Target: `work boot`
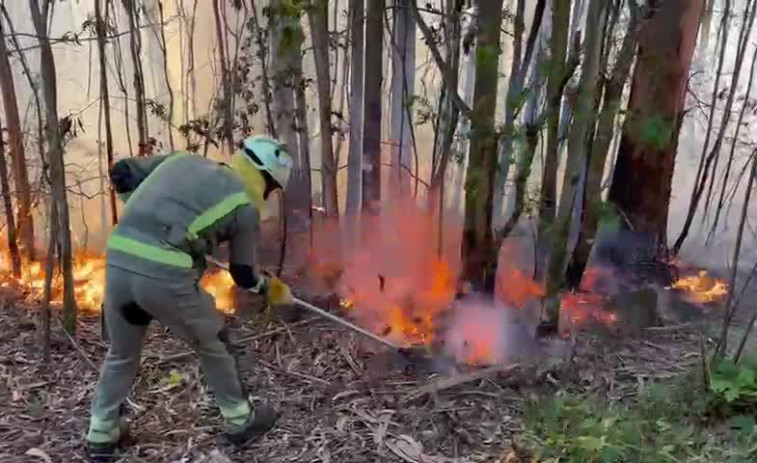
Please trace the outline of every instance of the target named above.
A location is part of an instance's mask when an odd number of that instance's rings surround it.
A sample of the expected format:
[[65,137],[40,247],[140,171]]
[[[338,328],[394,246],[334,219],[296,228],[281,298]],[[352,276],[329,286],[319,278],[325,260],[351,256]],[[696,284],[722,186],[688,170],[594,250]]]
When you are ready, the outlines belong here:
[[227,438],[235,445],[240,446],[261,436],[273,428],[278,418],[278,413],[274,408],[268,405],[262,405],[255,409],[241,426],[227,425],[226,434]]
[[128,422],[124,418],[120,418],[117,429],[110,433],[115,439],[102,442],[94,442],[89,439],[92,434],[91,431],[87,441],[87,452],[91,461],[96,462],[111,462],[119,459],[118,448],[121,443],[127,437],[129,430]]

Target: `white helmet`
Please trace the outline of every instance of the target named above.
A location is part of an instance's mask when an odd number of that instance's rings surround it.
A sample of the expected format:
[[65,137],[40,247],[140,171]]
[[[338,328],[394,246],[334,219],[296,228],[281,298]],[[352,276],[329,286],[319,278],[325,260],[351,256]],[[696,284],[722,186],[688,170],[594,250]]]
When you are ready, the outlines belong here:
[[244,139],[242,148],[246,158],[257,170],[268,172],[275,181],[280,185],[282,189],[285,189],[290,177],[293,164],[293,160],[286,150],[286,146],[280,141],[262,136],[255,136]]

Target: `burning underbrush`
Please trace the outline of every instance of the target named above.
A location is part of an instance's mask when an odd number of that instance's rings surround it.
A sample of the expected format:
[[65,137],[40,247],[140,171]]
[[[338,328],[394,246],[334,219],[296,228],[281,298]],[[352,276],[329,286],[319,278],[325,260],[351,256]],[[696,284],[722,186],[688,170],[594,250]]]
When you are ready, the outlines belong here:
[[[458,287],[460,224],[450,220],[444,225],[441,245],[436,222],[426,212],[413,205],[403,204],[389,207],[378,217],[368,219],[361,225],[359,246],[344,244],[359,241],[332,226],[325,225],[315,232],[316,253],[310,257],[311,270],[327,288],[339,294],[344,311],[363,326],[399,345],[408,346],[425,346],[435,352],[439,350],[461,362],[483,365],[502,362],[514,350],[518,350],[538,324],[545,294],[544,287],[536,282],[521,263],[527,262],[527,253],[515,242],[507,242],[501,251],[495,301],[468,297],[456,298]],[[562,293],[561,298],[561,325],[571,331],[593,324],[614,328],[623,323],[623,314],[613,307],[614,296],[636,284],[624,282],[624,275],[605,265],[596,265],[586,270],[580,291]],[[723,282],[701,272],[697,275],[683,277],[663,290],[677,292],[685,299],[697,304],[718,304],[728,292]]]
[[[79,309],[90,311],[99,311],[103,300],[105,275],[105,255],[82,251],[76,254],[73,264],[73,274],[75,286],[75,294]],[[0,288],[12,288],[27,293],[31,299],[41,299],[44,293],[45,271],[43,262],[33,262],[22,267],[21,277],[14,277],[12,270],[12,266],[6,251],[2,250],[0,260]],[[234,310],[233,281],[228,273],[223,271],[208,271],[201,281],[202,287],[216,298],[217,307],[222,311],[229,312]],[[59,272],[56,272],[52,285],[52,302],[58,302],[62,301],[63,280]]]
[[[436,221],[426,212],[413,204],[404,203],[387,208],[380,216],[362,220],[359,240],[345,230],[357,232],[355,227],[339,227],[323,224],[314,230],[315,250],[309,257],[311,284],[317,286],[316,292],[338,293],[345,312],[357,323],[399,345],[408,346],[424,346],[470,364],[490,364],[500,362],[524,342],[523,333],[532,333],[539,321],[545,294],[544,287],[533,279],[528,266],[530,250],[514,241],[508,241],[501,250],[495,300],[482,300],[472,297],[457,298],[461,225],[453,219],[447,219],[440,238]],[[580,290],[561,294],[561,325],[572,331],[593,323],[615,328],[628,322],[615,304],[615,296],[635,286],[626,275],[612,265],[592,265],[585,273]],[[104,291],[105,259],[103,255],[90,252],[79,252],[73,261],[77,303],[82,310],[100,311]],[[728,291],[725,283],[700,270],[676,279],[667,289],[697,306],[716,305],[724,299]],[[13,277],[6,251],[0,259],[0,287],[18,289],[33,299],[42,299],[44,284],[44,267],[40,261],[25,265],[19,278]],[[208,271],[200,285],[216,298],[218,309],[227,312],[233,311],[237,302],[231,277],[226,271]],[[57,274],[53,282],[53,302],[62,299],[62,278]]]

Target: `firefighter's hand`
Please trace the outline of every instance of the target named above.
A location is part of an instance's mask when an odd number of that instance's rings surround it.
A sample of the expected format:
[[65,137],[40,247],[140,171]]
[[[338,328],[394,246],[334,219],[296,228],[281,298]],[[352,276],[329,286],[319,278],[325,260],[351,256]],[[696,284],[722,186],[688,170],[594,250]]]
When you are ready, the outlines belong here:
[[294,304],[292,292],[288,285],[287,285],[277,277],[270,277],[267,282],[266,301],[268,305],[274,307],[279,306],[290,305]]

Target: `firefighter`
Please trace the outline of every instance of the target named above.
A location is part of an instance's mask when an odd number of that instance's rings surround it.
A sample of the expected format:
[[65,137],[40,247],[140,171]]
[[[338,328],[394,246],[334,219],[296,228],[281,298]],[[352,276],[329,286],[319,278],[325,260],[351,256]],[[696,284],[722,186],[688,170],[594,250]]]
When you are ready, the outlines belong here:
[[201,367],[222,415],[226,435],[232,443],[240,445],[270,430],[277,420],[277,411],[267,404],[252,409],[242,385],[235,359],[231,354],[221,314],[216,311],[214,298],[198,285],[205,267],[205,255],[212,254],[219,243],[228,242],[231,275],[236,285],[262,295],[270,307],[292,304],[290,288],[277,278],[265,276],[258,271],[256,246],[259,238],[260,213],[271,191],[286,188],[293,162],[282,143],[263,137],[253,137],[245,140],[228,165],[215,162],[201,156],[178,152],[169,155],[121,160],[111,171],[111,180],[122,199],[128,196],[120,222],[108,239],[104,310],[104,318],[110,345],[93,397],[87,443],[89,454],[94,460],[109,461],[128,429],[120,410],[135,381],[140,359],[140,349],[148,325],[154,318],[186,341],[199,356]]

